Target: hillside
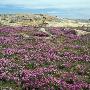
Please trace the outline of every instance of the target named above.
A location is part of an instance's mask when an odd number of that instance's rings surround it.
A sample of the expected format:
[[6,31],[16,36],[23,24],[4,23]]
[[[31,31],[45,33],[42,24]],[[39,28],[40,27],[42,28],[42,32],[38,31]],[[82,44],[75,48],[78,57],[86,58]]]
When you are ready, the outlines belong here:
[[[90,32],[85,31],[84,27],[85,29],[89,28],[87,26],[83,27],[82,27],[81,23],[84,25],[89,25],[89,22],[84,21],[80,21],[64,19],[59,19],[58,17],[54,17],[40,14],[41,15],[14,15],[10,15],[6,14],[8,15],[2,15],[0,16],[1,20],[0,31],[0,89],[3,90],[90,90]],[[71,24],[72,22],[71,26],[66,26]],[[60,24],[62,22],[63,26]],[[79,26],[78,22],[79,23],[81,24]],[[76,25],[75,27],[73,26]]]

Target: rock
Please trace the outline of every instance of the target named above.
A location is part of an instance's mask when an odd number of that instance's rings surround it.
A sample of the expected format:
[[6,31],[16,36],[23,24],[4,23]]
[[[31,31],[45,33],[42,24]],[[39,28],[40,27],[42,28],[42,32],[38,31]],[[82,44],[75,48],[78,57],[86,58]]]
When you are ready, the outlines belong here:
[[29,35],[28,35],[24,33],[20,33],[20,35],[21,35],[25,38],[29,38]]
[[41,31],[45,33],[49,33],[44,29],[46,28],[40,28],[39,32],[40,31]]
[[47,31],[46,32],[45,28],[40,28],[39,32],[40,31],[43,32],[51,36],[53,35],[51,34]]
[[77,35],[83,35],[90,34],[90,32],[85,31],[81,30],[75,30],[77,33]]

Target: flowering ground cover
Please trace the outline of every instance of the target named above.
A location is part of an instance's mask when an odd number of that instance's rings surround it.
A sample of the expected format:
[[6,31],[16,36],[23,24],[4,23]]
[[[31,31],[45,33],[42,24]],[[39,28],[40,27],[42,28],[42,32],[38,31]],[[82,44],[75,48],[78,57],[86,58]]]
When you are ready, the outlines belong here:
[[46,27],[45,29],[48,33],[43,32],[39,31],[39,28],[37,27],[28,26],[16,27],[15,27],[4,26],[0,27],[0,88],[8,87],[13,89],[11,90],[90,90],[90,39],[89,35],[83,36],[78,36],[75,31],[70,29],[58,27]]

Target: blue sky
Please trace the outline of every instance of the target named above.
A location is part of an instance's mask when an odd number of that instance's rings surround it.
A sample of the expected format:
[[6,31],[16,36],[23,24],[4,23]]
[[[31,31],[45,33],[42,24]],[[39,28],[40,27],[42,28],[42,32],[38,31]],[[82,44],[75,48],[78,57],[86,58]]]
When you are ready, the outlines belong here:
[[[75,17],[79,16],[78,17],[82,16],[82,18],[84,17],[88,17],[89,19],[90,15],[90,10],[89,12],[90,8],[90,0],[0,0],[0,12],[7,12],[7,11],[11,12],[11,13],[15,11],[16,12],[21,12],[28,11],[26,12],[30,11],[36,13],[34,12],[39,13],[43,13],[41,12],[46,13],[52,14],[65,16],[66,14],[66,17],[70,17],[71,14],[73,16],[78,15]],[[44,8],[44,12],[43,10]]]
[[84,8],[82,7],[86,8],[90,8],[90,0],[0,0],[0,5],[14,5],[23,6],[25,8]]

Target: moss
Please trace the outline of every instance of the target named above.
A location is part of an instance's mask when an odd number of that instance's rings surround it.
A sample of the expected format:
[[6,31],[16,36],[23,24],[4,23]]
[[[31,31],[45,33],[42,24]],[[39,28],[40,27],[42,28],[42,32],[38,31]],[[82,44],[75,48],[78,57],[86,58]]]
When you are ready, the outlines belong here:
[[20,86],[17,86],[15,82],[5,81],[0,81],[0,90],[1,90],[8,87],[8,88],[12,88],[14,90],[22,90]]
[[46,62],[40,65],[42,67],[47,67],[51,65],[51,62]]
[[35,63],[29,63],[29,65],[28,63],[26,67],[30,69],[35,69],[36,67]]
[[87,76],[89,77],[84,80],[89,84],[90,84],[90,76]]
[[76,40],[72,43],[75,45],[82,45],[82,41],[78,40]]
[[0,53],[0,59],[4,57],[2,53]]

